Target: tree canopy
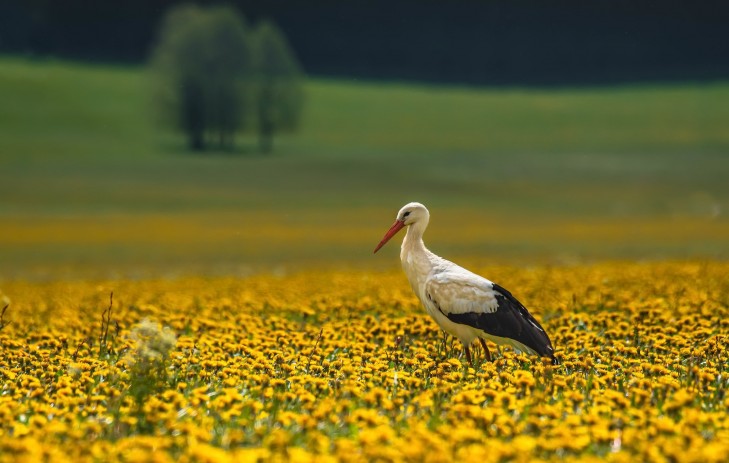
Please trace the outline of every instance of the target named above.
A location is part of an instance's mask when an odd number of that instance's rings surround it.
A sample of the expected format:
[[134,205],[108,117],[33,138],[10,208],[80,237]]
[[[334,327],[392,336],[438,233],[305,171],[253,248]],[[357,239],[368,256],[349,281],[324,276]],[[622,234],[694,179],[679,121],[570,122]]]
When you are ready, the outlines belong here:
[[271,152],[274,133],[280,131],[291,131],[298,127],[303,104],[302,71],[283,34],[274,24],[268,21],[264,21],[258,25],[254,33],[253,60],[256,79],[256,103],[255,107],[261,150],[265,152]]
[[158,42],[152,53],[152,64],[157,102],[164,120],[184,133],[192,150],[201,151],[211,147],[230,150],[233,146],[236,133],[257,130],[262,152],[272,151],[274,133],[293,130],[298,126],[303,102],[302,71],[282,32],[272,22],[263,21],[250,33],[245,21],[233,8],[220,6],[207,8],[190,5],[174,7],[167,15],[161,27]]

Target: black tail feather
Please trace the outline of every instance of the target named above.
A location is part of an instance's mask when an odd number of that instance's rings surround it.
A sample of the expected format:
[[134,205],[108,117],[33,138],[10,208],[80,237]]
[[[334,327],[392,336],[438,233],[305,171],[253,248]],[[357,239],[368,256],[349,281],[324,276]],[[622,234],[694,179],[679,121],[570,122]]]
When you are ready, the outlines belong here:
[[466,324],[482,330],[489,335],[512,339],[522,344],[543,357],[551,359],[553,365],[559,365],[559,361],[554,355],[554,350],[551,342],[546,332],[540,324],[516,298],[507,290],[497,284],[493,284],[493,288],[496,293],[498,307],[496,311],[489,313],[475,313],[447,314],[448,318],[457,323]]

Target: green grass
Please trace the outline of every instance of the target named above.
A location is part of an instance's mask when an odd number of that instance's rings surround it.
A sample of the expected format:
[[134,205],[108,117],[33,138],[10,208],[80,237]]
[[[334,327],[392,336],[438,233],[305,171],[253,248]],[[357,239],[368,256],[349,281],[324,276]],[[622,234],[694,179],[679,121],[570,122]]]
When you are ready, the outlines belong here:
[[[242,138],[240,155],[217,153],[199,156],[185,152],[183,140],[156,125],[143,70],[4,58],[0,64],[0,219],[5,225],[0,242],[0,274],[23,274],[30,266],[54,268],[86,263],[104,268],[141,268],[153,261],[172,268],[183,262],[199,264],[206,271],[227,259],[255,267],[307,262],[370,264],[367,255],[402,203],[416,199],[430,206],[433,213],[432,238],[441,248],[459,255],[520,256],[527,260],[566,255],[578,258],[727,256],[727,238],[722,238],[729,208],[729,83],[569,89],[487,89],[323,80],[308,81],[305,119],[300,133],[276,139],[276,152],[267,158],[254,153],[255,139]],[[169,218],[169,233],[183,236],[179,249],[167,250],[164,237],[131,241],[124,238],[157,217]],[[58,240],[53,232],[90,223],[99,223],[101,231],[91,236],[80,227],[75,239]],[[21,237],[38,228],[49,230],[32,241]],[[110,237],[103,232],[105,220],[121,232]],[[239,233],[255,245],[236,242]],[[614,230],[609,240],[599,231]],[[197,236],[181,228],[199,228]],[[262,234],[287,237],[268,240]],[[582,226],[583,234],[569,232]]]
[[726,148],[729,138],[724,123],[729,117],[729,110],[719,102],[729,95],[727,85],[605,88],[574,90],[528,90],[522,89],[488,90],[417,86],[346,83],[336,82],[320,82],[310,89],[312,104],[309,136],[302,137],[308,143],[348,146],[353,143],[377,153],[400,152],[439,155],[449,153],[458,155],[490,153],[553,154],[590,154],[681,153],[695,150],[720,152]]

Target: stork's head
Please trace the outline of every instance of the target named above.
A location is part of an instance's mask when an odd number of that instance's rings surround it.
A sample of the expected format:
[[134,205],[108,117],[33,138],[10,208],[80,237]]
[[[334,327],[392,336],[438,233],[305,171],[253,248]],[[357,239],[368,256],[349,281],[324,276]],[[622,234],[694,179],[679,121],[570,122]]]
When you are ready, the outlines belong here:
[[382,247],[400,230],[404,227],[418,224],[424,227],[429,222],[429,211],[423,204],[416,202],[411,202],[402,207],[397,214],[396,220],[387,232],[374,251],[375,253]]

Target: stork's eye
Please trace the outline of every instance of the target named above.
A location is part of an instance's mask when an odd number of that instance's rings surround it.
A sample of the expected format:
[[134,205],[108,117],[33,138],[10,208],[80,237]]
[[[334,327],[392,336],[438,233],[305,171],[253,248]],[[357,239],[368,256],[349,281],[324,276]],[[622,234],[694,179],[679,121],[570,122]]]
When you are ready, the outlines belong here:
[[405,218],[409,216],[410,215],[410,211],[408,211],[403,214],[403,218]]

